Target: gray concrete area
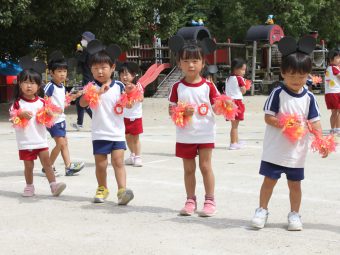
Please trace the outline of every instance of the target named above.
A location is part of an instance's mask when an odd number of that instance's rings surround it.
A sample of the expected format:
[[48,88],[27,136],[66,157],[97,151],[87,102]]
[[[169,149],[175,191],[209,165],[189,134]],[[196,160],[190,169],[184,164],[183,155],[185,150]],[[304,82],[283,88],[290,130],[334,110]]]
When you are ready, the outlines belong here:
[[[240,124],[240,138],[248,143],[246,148],[238,151],[227,151],[230,123],[225,122],[221,117],[217,117],[217,137],[216,148],[213,153],[213,167],[216,179],[216,197],[218,212],[213,218],[179,217],[177,213],[185,201],[182,161],[174,156],[175,144],[175,129],[167,114],[167,99],[145,99],[143,106],[144,112],[144,133],[141,138],[144,165],[142,168],[126,167],[128,186],[135,192],[135,198],[128,207],[117,206],[116,192],[117,190],[111,165],[109,169],[109,186],[111,193],[106,204],[95,204],[91,202],[96,190],[95,166],[92,151],[89,117],[85,117],[85,129],[79,133],[68,128],[69,145],[72,161],[86,161],[86,168],[77,176],[69,177],[61,176],[57,180],[67,182],[67,188],[60,198],[51,197],[47,181],[40,173],[41,165],[36,160],[34,181],[36,189],[36,196],[32,198],[20,197],[25,184],[23,173],[23,163],[19,161],[14,132],[7,120],[7,105],[1,104],[0,141],[1,146],[0,173],[0,255],[63,254],[195,254],[328,254],[340,254],[340,182],[339,151],[331,155],[326,159],[322,159],[317,153],[310,152],[306,164],[305,179],[302,184],[303,190],[303,199],[301,212],[305,230],[298,232],[290,232],[286,230],[289,207],[288,190],[285,177],[281,178],[274,192],[270,205],[270,215],[267,227],[259,232],[249,228],[249,222],[258,204],[258,196],[262,178],[258,173],[265,127],[262,109],[266,96],[245,97],[246,111],[246,120]],[[329,128],[328,120],[330,113],[326,110],[323,97],[318,96],[324,130]],[[204,189],[201,176],[198,170],[197,175],[197,195],[200,209],[203,205]],[[71,105],[67,119],[69,124],[76,119],[75,108]],[[56,166],[59,171],[63,169],[63,161],[59,157]]]

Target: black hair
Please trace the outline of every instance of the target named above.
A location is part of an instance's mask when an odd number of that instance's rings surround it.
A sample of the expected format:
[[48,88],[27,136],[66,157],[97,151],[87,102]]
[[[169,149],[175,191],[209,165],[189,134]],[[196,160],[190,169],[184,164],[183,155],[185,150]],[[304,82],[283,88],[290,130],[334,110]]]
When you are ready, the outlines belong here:
[[191,59],[201,59],[203,62],[204,60],[204,53],[202,49],[202,48],[197,45],[193,44],[187,44],[189,45],[185,45],[178,53],[177,57],[177,61]]
[[25,81],[35,82],[38,86],[37,96],[42,94],[42,76],[37,72],[32,69],[25,69],[19,73],[17,77],[17,83],[15,86],[14,91],[14,95],[13,97],[14,101],[18,99],[21,95],[21,93],[20,84]]
[[340,48],[334,48],[336,49],[332,49],[331,51],[329,51],[328,56],[328,60],[330,63],[330,61],[334,60],[335,57],[340,56]]
[[281,72],[284,74],[290,72],[294,74],[297,73],[303,74],[307,73],[311,73],[312,69],[312,61],[309,55],[300,52],[296,52],[282,58],[281,67]]
[[115,63],[115,61],[111,59],[111,57],[107,54],[105,50],[101,50],[90,57],[89,63],[90,67],[94,65],[95,64],[105,64],[105,63],[110,65],[111,68]]
[[63,59],[59,59],[61,60],[57,60],[53,61],[53,60],[48,63],[48,69],[52,71],[53,72],[58,69],[68,69],[68,65],[66,61]]
[[137,78],[138,74],[135,69],[131,68],[128,64],[127,62],[126,62],[122,64],[119,69],[118,72],[119,76],[122,73],[127,72],[134,76],[134,78],[132,82],[132,83],[136,84],[137,82]]
[[246,63],[244,59],[240,58],[236,58],[232,60],[231,65],[231,73],[232,73],[237,69],[239,69],[243,67],[243,65],[247,64]]

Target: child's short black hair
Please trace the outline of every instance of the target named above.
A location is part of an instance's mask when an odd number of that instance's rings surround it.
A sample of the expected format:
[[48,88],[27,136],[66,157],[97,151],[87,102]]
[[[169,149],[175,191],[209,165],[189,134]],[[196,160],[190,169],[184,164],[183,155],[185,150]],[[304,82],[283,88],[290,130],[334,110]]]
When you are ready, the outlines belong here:
[[309,55],[300,52],[296,52],[282,58],[281,67],[281,72],[284,74],[289,72],[294,73],[298,73],[302,74],[311,73],[312,69],[312,61]]
[[58,60],[53,60],[48,63],[48,69],[52,71],[52,72],[58,69],[68,69],[68,65],[66,60],[64,59],[60,59]]
[[178,52],[177,59],[179,62],[182,58],[182,60],[193,59],[202,59],[200,60],[204,61],[204,53],[202,49],[202,48],[197,45],[193,44],[190,44],[186,45]]
[[336,48],[332,49],[330,52],[329,50],[328,56],[328,60],[331,61],[332,61],[335,57],[340,56],[340,48]]
[[20,96],[21,95],[20,84],[25,81],[35,82],[38,86],[38,95],[41,95],[42,78],[41,74],[40,74],[32,69],[25,69],[19,73],[17,77],[17,83],[14,89],[14,100],[17,100]]
[[109,64],[111,68],[115,63],[115,61],[111,59],[111,57],[104,51],[106,50],[101,50],[90,57],[89,63],[90,67],[94,65],[95,64]]
[[240,58],[236,58],[232,60],[231,65],[231,70],[232,74],[236,69],[239,69],[243,67],[243,65],[247,64],[246,63],[244,59]]

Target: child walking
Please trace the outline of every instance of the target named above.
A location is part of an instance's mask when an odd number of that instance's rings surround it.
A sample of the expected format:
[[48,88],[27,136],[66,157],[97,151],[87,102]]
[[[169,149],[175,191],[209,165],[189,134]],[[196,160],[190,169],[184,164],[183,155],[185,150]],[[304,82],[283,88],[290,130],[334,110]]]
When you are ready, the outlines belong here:
[[[52,53],[48,64],[48,68],[50,72],[52,79],[44,88],[44,92],[46,96],[51,97],[53,103],[59,107],[63,110],[65,106],[65,100],[66,90],[64,85],[67,77],[67,71],[68,65],[61,52],[54,52],[54,54]],[[68,140],[66,136],[66,126],[65,115],[63,111],[57,119],[52,127],[47,129],[52,137],[55,141],[55,146],[52,150],[50,156],[51,164],[54,165],[55,162],[59,154],[61,153],[65,166],[65,176],[72,176],[76,173],[80,171],[84,168],[84,162],[71,162],[69,150],[68,145]],[[57,175],[57,172],[54,166],[52,167]],[[74,100],[76,95],[72,95]],[[44,167],[41,171],[45,172]]]
[[340,49],[333,49],[328,53],[329,64],[326,70],[325,75],[325,98],[327,109],[331,110],[330,124],[331,126],[331,133],[335,133],[340,135]]
[[[112,46],[106,50],[92,51],[91,42],[88,46],[89,52],[94,52],[90,59],[90,67],[94,78],[93,85],[100,98],[100,102],[95,106],[91,107],[93,113],[92,118],[92,135],[93,151],[96,167],[96,175],[98,186],[94,199],[94,203],[103,203],[109,194],[107,182],[107,178],[108,154],[111,154],[111,163],[113,167],[118,188],[117,196],[119,205],[127,205],[134,197],[132,190],[126,188],[126,172],[124,164],[124,150],[126,150],[123,115],[115,112],[114,108],[121,95],[124,91],[124,84],[118,81],[112,80],[111,77],[115,69],[115,60],[119,53],[111,52]],[[80,100],[81,107],[86,107],[90,104],[83,95]],[[95,47],[97,42],[94,42]]]
[[[264,138],[262,159],[259,173],[265,177],[260,191],[259,208],[256,209],[252,222],[253,227],[259,229],[263,228],[267,222],[268,214],[268,204],[275,186],[282,173],[286,174],[290,196],[290,211],[288,215],[288,230],[293,231],[302,230],[303,227],[300,214],[299,215],[302,194],[301,189],[301,182],[304,178],[304,168],[305,160],[308,149],[308,134],[294,142],[290,141],[283,133],[283,127],[279,120],[280,115],[285,114],[296,115],[300,116],[301,122],[308,120],[312,128],[321,132],[321,128],[319,110],[314,95],[304,87],[308,76],[312,69],[312,62],[309,55],[313,50],[315,46],[315,39],[310,37],[306,37],[302,39],[298,43],[291,37],[285,37],[279,41],[279,49],[282,53],[281,74],[283,78],[283,82],[276,88],[271,93],[264,106],[266,129]],[[323,158],[328,155],[328,151],[324,150]]]
[[[196,186],[196,177],[195,179],[196,163],[195,158],[197,154],[199,158],[199,166],[203,179],[205,190],[204,206],[202,210],[198,212],[199,216],[206,217],[213,216],[216,212],[216,206],[214,194],[215,184],[215,180],[211,164],[212,150],[214,148],[215,134],[215,121],[212,107],[215,99],[219,94],[215,86],[199,75],[205,64],[203,50],[195,44],[189,44],[181,47],[177,54],[178,64],[184,74],[184,78],[173,85],[169,97],[169,113],[172,114],[172,108],[180,103],[189,103],[193,106],[186,106],[184,115],[192,118],[190,123],[185,128],[176,127],[176,156],[182,158],[184,170],[184,180],[187,197],[184,207],[180,210],[179,214],[185,216],[189,216],[195,213],[197,206],[197,202],[195,190]],[[176,47],[173,47],[172,51],[176,51]]]
[[[135,167],[142,167],[141,146],[139,135],[143,133],[142,114],[142,101],[134,103],[130,108],[124,108],[124,113],[125,135],[128,147],[131,153],[129,157],[125,161],[125,165],[131,165]],[[136,81],[136,77],[138,69],[138,66],[134,63],[129,62],[123,63],[119,70],[119,75],[120,79],[125,85],[125,89],[126,93],[132,92],[134,90],[140,90],[143,94],[143,87]]]
[[15,128],[16,138],[19,151],[19,157],[24,163],[24,171],[26,183],[26,186],[22,195],[25,197],[30,197],[35,195],[35,188],[33,182],[33,177],[34,161],[39,157],[41,163],[46,172],[46,176],[50,185],[51,191],[53,196],[59,196],[66,187],[66,184],[61,182],[57,184],[50,160],[47,139],[46,127],[36,121],[36,112],[44,106],[44,100],[38,96],[39,90],[41,89],[42,81],[41,75],[36,71],[31,68],[29,69],[24,69],[18,76],[18,84],[16,85],[15,100],[10,109],[11,114],[13,114],[15,110],[18,114],[17,115],[16,121],[12,120],[14,124],[20,119],[20,121],[27,122],[26,127],[19,127]]
[[238,131],[239,122],[244,120],[245,106],[243,102],[243,96],[246,92],[246,85],[244,77],[246,70],[246,64],[244,60],[240,58],[237,58],[232,61],[231,66],[231,75],[226,79],[225,86],[225,94],[233,99],[233,101],[238,107],[238,113],[235,118],[235,120],[231,120],[230,143],[229,150],[237,150],[242,148],[243,144],[239,142]]

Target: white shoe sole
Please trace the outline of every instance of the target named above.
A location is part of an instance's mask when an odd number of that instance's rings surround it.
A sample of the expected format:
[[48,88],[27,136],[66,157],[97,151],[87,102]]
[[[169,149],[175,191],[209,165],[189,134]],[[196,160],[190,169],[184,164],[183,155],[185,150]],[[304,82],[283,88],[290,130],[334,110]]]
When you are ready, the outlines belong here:
[[202,211],[199,211],[197,212],[198,216],[203,217],[211,217],[216,215],[217,211],[213,212],[215,213],[209,214],[208,214]]
[[292,226],[288,225],[288,231],[302,231],[303,229],[303,227],[301,226]]

